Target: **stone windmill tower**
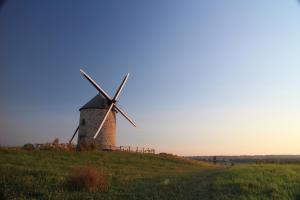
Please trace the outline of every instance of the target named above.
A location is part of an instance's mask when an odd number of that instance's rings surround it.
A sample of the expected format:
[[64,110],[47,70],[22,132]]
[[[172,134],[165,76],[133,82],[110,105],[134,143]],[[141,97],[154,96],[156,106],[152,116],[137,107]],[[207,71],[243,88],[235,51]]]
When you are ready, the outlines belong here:
[[70,144],[78,131],[78,145],[85,144],[95,144],[103,150],[113,150],[116,145],[116,114],[121,113],[132,125],[136,127],[136,126],[132,119],[116,104],[119,96],[129,76],[129,74],[126,75],[121,84],[118,88],[115,94],[112,99],[88,74],[87,74],[82,70],[80,70],[83,76],[98,90],[99,94],[98,94],[83,106],[79,109],[80,113],[80,121],[78,126],[70,141]]

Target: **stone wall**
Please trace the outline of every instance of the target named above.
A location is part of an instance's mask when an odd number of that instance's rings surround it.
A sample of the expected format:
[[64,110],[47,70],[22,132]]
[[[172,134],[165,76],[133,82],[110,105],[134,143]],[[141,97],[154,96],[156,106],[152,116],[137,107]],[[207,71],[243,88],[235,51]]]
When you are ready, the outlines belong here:
[[103,149],[112,149],[110,148],[116,146],[116,113],[113,111],[109,114],[100,132],[95,140],[93,138],[99,127],[107,111],[107,109],[82,109],[80,112],[79,132],[78,135],[78,143],[79,145],[82,141],[88,144],[93,143],[100,146]]

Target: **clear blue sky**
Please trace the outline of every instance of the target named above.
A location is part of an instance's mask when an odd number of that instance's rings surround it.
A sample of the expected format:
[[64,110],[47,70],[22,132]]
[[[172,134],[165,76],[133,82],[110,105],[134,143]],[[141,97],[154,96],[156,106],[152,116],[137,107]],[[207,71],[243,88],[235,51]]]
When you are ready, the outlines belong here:
[[80,75],[79,69],[83,68],[87,72],[106,90],[112,95],[125,73],[130,72],[131,76],[120,98],[120,104],[135,120],[140,127],[135,129],[119,115],[118,118],[117,144],[121,145],[150,146],[162,151],[184,155],[245,154],[300,154],[300,7],[298,1],[273,1],[269,0],[243,1],[177,1],[173,0],[159,1],[70,1],[18,1],[10,0],[5,3],[0,11],[0,65],[1,69],[0,88],[0,145],[20,145],[26,142],[42,142],[51,141],[58,136],[61,141],[68,141],[79,121],[79,108],[98,92]]

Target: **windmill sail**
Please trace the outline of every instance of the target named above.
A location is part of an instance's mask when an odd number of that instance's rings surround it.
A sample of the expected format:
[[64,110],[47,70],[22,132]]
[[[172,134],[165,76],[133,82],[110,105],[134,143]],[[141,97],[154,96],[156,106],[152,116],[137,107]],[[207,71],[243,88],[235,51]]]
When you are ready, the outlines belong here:
[[[122,91],[128,79],[129,75],[129,73],[125,76],[118,88],[115,94],[112,99],[93,79],[84,71],[85,70],[80,69],[81,74],[93,85],[96,89],[107,101],[108,107],[106,112],[95,134],[93,138],[96,139],[98,135],[103,127],[109,115],[113,108],[117,111],[121,113],[132,125],[136,127],[136,125],[130,117],[116,104],[120,94]],[[77,132],[75,132],[71,140],[72,140],[76,133]]]

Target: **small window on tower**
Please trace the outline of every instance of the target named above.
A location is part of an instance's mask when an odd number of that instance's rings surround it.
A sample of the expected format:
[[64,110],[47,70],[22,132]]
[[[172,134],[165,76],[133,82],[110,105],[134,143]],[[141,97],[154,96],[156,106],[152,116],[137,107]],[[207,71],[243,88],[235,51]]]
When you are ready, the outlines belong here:
[[85,125],[85,119],[82,119],[81,121],[81,125]]

